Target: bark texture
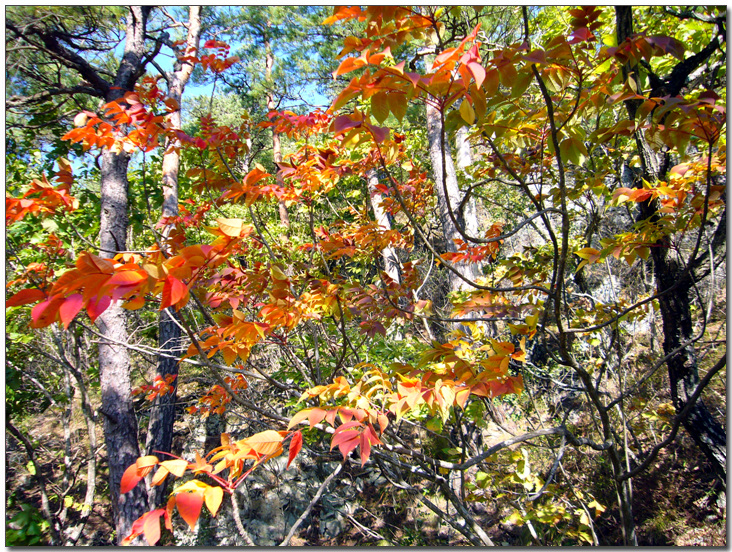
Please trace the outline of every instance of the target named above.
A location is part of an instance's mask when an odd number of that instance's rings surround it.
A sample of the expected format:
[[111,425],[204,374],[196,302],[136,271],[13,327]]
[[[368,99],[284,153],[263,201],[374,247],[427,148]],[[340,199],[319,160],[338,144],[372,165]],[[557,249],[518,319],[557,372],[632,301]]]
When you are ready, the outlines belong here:
[[[463,198],[459,188],[450,146],[444,132],[442,115],[439,109],[428,102],[426,107],[427,129],[430,158],[432,165],[436,191],[438,199],[440,224],[445,238],[445,249],[450,252],[457,252],[456,239],[464,239],[459,230],[465,232],[469,229],[477,229],[477,218],[474,208],[465,207],[462,211],[458,210]],[[457,270],[466,278],[472,281],[480,274],[480,267],[475,263],[456,263]],[[470,285],[455,274],[450,273],[450,291],[470,289]]]
[[[391,225],[387,213],[381,206],[382,199],[381,195],[376,188],[378,184],[378,178],[376,170],[372,169],[367,173],[368,187],[371,205],[374,213],[375,220],[379,226],[385,230],[391,230]],[[385,271],[392,280],[397,283],[401,283],[400,270],[400,263],[396,251],[393,247],[386,247],[381,251]]]
[[[654,275],[656,279],[663,325],[663,350],[666,355],[671,355],[667,363],[671,395],[676,411],[680,412],[689,401],[699,382],[697,355],[693,342],[694,336],[690,299],[695,283],[692,271],[680,266],[678,261],[670,256],[669,239],[659,240],[651,249]],[[690,436],[706,456],[722,481],[726,483],[726,430],[711,414],[700,398],[694,405],[683,423]],[[651,183],[664,178],[670,163],[668,156],[655,153],[641,132],[637,132],[635,138],[641,160],[642,178]],[[703,63],[718,46],[719,42],[716,36],[702,52],[706,52],[706,57],[695,55],[679,63],[665,81],[673,93],[678,93],[689,74]],[[633,35],[633,16],[631,6],[616,6],[616,15],[618,44]],[[654,201],[641,204],[640,215],[641,220],[651,220],[657,216],[657,205]],[[641,89],[636,67],[625,67],[624,74],[635,79],[640,94]],[[630,118],[635,119],[637,104],[628,101],[626,107]],[[713,247],[724,249],[727,243],[712,243]],[[697,264],[697,259],[685,259],[689,266]],[[726,225],[726,215],[719,226]],[[635,184],[641,186],[640,180]]]
[[[147,493],[144,486],[140,485],[124,495],[120,495],[120,482],[125,469],[140,456],[137,420],[132,403],[130,373],[130,362],[128,351],[124,345],[128,339],[126,310],[114,303],[95,321],[103,338],[99,346],[99,365],[102,397],[100,410],[104,417],[104,430],[109,469],[110,494],[118,542],[130,533],[133,522],[147,510]],[[101,180],[100,251],[102,256],[111,258],[118,253],[126,250],[128,175],[129,154],[105,150],[102,155]],[[130,7],[126,29],[126,38],[124,54],[114,82],[105,99],[111,101],[121,98],[125,91],[131,90],[143,70],[142,63],[144,53],[146,25],[151,6],[141,7]]]

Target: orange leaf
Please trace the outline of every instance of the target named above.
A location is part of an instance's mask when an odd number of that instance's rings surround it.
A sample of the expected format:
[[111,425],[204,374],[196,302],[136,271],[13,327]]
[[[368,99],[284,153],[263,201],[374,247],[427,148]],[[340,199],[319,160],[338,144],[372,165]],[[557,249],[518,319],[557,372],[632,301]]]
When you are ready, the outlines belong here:
[[143,477],[139,472],[138,468],[135,464],[131,464],[125,471],[121,479],[120,492],[121,494],[125,494],[134,488]]
[[377,418],[380,428],[380,432],[383,434],[384,431],[388,425],[389,421],[387,416],[383,414],[378,414]]
[[112,274],[114,271],[114,265],[107,260],[86,252],[82,252],[76,262],[76,267],[80,270],[92,273],[101,273]]
[[257,453],[262,456],[274,456],[280,454],[282,451],[282,444],[283,438],[277,431],[271,430],[267,430],[256,434],[239,442],[252,448]]
[[188,524],[191,530],[194,530],[197,521],[204,501],[204,496],[202,492],[181,492],[176,494],[176,505],[181,516]]
[[163,483],[165,479],[170,472],[166,468],[161,465],[156,472],[152,479],[151,484],[153,486],[157,486]]
[[[288,430],[297,425],[302,421],[306,419],[310,422],[311,429],[313,425],[321,421],[325,415],[325,411],[321,409],[317,408],[309,408],[296,413],[292,418],[288,425]],[[317,421],[312,421],[310,417],[312,412],[316,410],[322,412],[323,416],[316,420]]]
[[164,509],[158,509],[142,515],[133,523],[130,534],[121,541],[122,546],[129,545],[135,538],[144,533],[146,540],[150,546],[154,546],[160,539],[160,515],[164,516],[166,528],[172,531],[172,526],[170,522],[169,513]]
[[310,410],[308,417],[308,421],[311,429],[315,425],[319,423],[326,417],[327,413],[325,410],[316,407]]
[[143,307],[147,304],[144,295],[136,295],[125,303],[122,307],[128,310],[135,310],[139,309]]
[[115,274],[107,281],[107,285],[124,286],[134,285],[139,283],[147,278],[147,274],[143,272],[134,270],[124,270]]
[[188,287],[180,280],[172,275],[168,275],[165,281],[163,289],[163,295],[160,308],[162,310],[178,303],[188,295]]
[[239,237],[244,226],[244,221],[241,219],[228,219],[220,218],[216,221],[218,224],[219,228],[226,236],[233,237]]
[[362,58],[356,58],[350,57],[344,59],[339,66],[337,70],[332,73],[334,78],[341,75],[346,74],[363,66],[367,64]]
[[[160,527],[160,514],[155,515],[148,515],[143,525],[143,530],[145,538],[150,546],[154,546],[159,541],[161,532]],[[162,514],[165,510],[159,510]]]

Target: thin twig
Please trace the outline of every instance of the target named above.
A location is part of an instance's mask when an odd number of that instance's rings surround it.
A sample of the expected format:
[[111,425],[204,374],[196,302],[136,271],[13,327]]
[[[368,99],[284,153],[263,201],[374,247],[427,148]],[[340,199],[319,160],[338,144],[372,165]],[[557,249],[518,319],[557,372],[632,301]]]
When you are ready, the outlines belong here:
[[233,516],[238,530],[246,545],[253,547],[257,545],[254,543],[244,527],[241,520],[239,506],[236,497],[236,490],[230,494],[233,512]]
[[288,546],[290,541],[299,527],[309,515],[311,511],[322,495],[328,485],[342,469],[346,461],[344,458],[344,461],[338,465],[334,471],[327,477],[306,509],[294,524],[285,538],[280,544],[281,547]]

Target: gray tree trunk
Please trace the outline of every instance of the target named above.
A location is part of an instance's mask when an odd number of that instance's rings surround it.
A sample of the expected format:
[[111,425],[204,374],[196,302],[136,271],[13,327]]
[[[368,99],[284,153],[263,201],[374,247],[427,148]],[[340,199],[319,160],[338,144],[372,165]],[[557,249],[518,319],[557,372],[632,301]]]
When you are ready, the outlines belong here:
[[[391,224],[387,214],[381,206],[382,198],[381,194],[375,189],[378,184],[378,178],[376,170],[371,169],[367,174],[368,187],[371,205],[374,213],[375,220],[380,227],[386,230],[391,230]],[[382,250],[382,258],[384,262],[385,271],[392,280],[397,283],[401,283],[400,270],[400,263],[396,251],[393,247],[387,247]]]
[[[103,338],[99,346],[99,366],[102,398],[100,411],[104,416],[104,433],[108,459],[110,494],[118,544],[130,532],[133,522],[147,510],[147,493],[144,486],[140,485],[124,495],[120,495],[120,484],[123,473],[140,455],[137,420],[132,403],[129,354],[125,344],[128,339],[126,311],[119,304],[113,304],[98,317],[96,323]],[[102,154],[101,177],[100,255],[110,258],[126,249],[128,190],[127,172],[130,156],[123,152],[116,153],[106,149]],[[131,7],[127,22],[125,49],[113,86],[109,89],[106,100],[111,101],[121,98],[125,92],[131,90],[142,72],[146,25],[151,6]]]
[[[443,130],[443,123],[441,111],[431,103],[427,103],[426,110],[429,150],[438,201],[440,222],[446,242],[445,247],[448,252],[458,252],[454,239],[463,239],[458,229],[465,231],[467,227],[477,228],[477,220],[475,220],[475,212],[466,209],[461,213],[457,211],[463,198],[459,188],[450,146]],[[480,274],[480,267],[473,263],[456,263],[457,270],[466,278],[472,281]],[[455,274],[450,273],[450,291],[471,289],[469,284]]]
[[[274,83],[272,77],[272,71],[274,64],[274,56],[269,35],[265,29],[264,34],[264,41],[266,54],[265,61],[265,75],[268,88],[267,93],[267,107],[270,112],[276,108],[274,92]],[[282,161],[280,134],[273,128],[272,144],[273,146],[273,160],[276,165]],[[284,200],[280,199],[278,202],[278,209],[281,223],[285,228],[290,229],[290,224],[289,215]],[[276,178],[279,185],[283,187],[284,183],[279,171],[279,167],[275,166]]]

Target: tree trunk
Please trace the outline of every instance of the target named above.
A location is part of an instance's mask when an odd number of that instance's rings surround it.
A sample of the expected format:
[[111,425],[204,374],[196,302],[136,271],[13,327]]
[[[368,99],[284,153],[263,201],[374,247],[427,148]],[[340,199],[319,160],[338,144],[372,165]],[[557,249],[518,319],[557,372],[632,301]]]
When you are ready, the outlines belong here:
[[[466,209],[461,213],[457,210],[463,198],[459,189],[450,147],[447,138],[444,134],[442,114],[437,107],[428,102],[426,107],[427,127],[429,150],[439,207],[439,214],[441,226],[446,241],[445,247],[448,252],[457,252],[458,248],[454,239],[463,239],[458,229],[465,231],[467,227],[477,228],[477,222],[474,211]],[[456,268],[463,276],[472,281],[480,274],[480,268],[474,263],[455,263]],[[470,285],[454,274],[450,272],[450,291],[470,289]]]
[[[275,110],[276,106],[274,95],[274,84],[272,78],[272,71],[274,63],[274,58],[270,38],[265,32],[264,40],[266,55],[265,62],[266,78],[268,90],[267,91],[267,107],[269,111]],[[277,164],[282,161],[281,146],[279,133],[273,128],[273,159],[275,166],[277,183],[281,188],[284,184],[283,180],[280,174]],[[289,230],[290,224],[288,212],[284,200],[280,199],[278,202],[279,215],[281,224]]]
[[[468,128],[462,127],[456,131],[455,137],[457,166],[461,169],[465,169],[470,166],[473,162],[472,148],[468,139]],[[473,237],[478,235],[479,231],[478,217],[476,203],[471,197],[465,202],[463,207],[464,211],[463,218],[465,225],[464,231],[468,236]],[[476,265],[478,274],[481,274],[481,265]]]
[[[367,183],[370,201],[373,210],[376,223],[384,230],[391,230],[391,224],[387,212],[381,207],[382,197],[380,193],[376,188],[379,181],[376,169],[370,169],[367,173]],[[396,251],[394,247],[385,247],[381,252],[384,265],[384,271],[389,278],[397,284],[401,283],[401,264]],[[401,326],[393,324],[389,327],[389,337],[397,341],[401,341],[403,337]]]
[[[685,406],[699,383],[699,377],[696,350],[690,340],[694,337],[690,296],[693,285],[690,275],[683,275],[684,271],[675,260],[668,258],[666,247],[652,247],[652,255],[654,271],[658,284],[658,294],[680,283],[676,290],[659,297],[664,336],[663,349],[666,355],[681,347],[667,362],[671,396],[676,411],[680,412]],[[702,400],[698,399],[683,423],[690,436],[708,459],[722,482],[726,485],[726,430],[711,414]]]
[[[677,413],[682,410],[695,390],[699,380],[696,351],[692,342],[693,334],[690,294],[694,284],[692,275],[684,270],[677,261],[669,257],[669,239],[662,239],[651,247],[653,267],[662,318],[664,339],[663,349],[666,356],[680,348],[667,362],[671,396]],[[683,424],[691,437],[708,459],[722,482],[726,482],[726,430],[711,414],[700,398],[695,404]],[[659,156],[653,152],[643,134],[639,131],[635,136],[641,162],[643,180],[654,182],[665,177],[667,160],[659,160]],[[617,39],[619,44],[633,34],[632,7],[619,5],[616,9]],[[657,216],[657,202],[646,202],[640,205],[640,218],[647,221]],[[638,89],[638,94],[642,94],[636,67],[624,67],[624,74],[633,75]],[[637,104],[627,101],[626,106],[630,118],[635,119]],[[663,292],[675,286],[675,290],[669,293]],[[692,265],[695,259],[688,259],[687,264]]]
[[[118,304],[114,302],[99,316],[96,323],[103,338],[99,345],[99,366],[102,398],[100,411],[104,417],[104,432],[108,460],[110,493],[118,543],[130,533],[133,522],[147,510],[147,492],[142,484],[124,495],[120,495],[120,483],[124,471],[140,457],[137,420],[132,403],[129,354],[125,344],[128,339],[126,311]],[[100,254],[104,257],[111,257],[126,250],[128,190],[127,172],[129,161],[129,154],[104,150],[102,154],[101,173]],[[111,101],[120,99],[125,92],[132,89],[141,72],[147,17],[152,7],[131,7],[127,22],[125,49],[114,83],[105,99]]]
[[[151,406],[146,446],[147,454],[152,455],[157,451],[171,453],[175,415],[175,405],[177,397],[177,378],[175,379],[172,393],[156,397]],[[163,225],[161,246],[167,255],[170,251],[165,242],[170,234],[171,226],[164,223],[166,218],[178,216],[178,176],[180,165],[180,141],[171,137],[164,152],[162,166],[163,200],[161,219]],[[177,316],[173,308],[169,308],[160,313],[158,327],[158,346],[161,352],[158,357],[156,374],[164,379],[171,375],[178,376],[178,360],[181,344],[181,329],[172,318]],[[168,77],[168,97],[177,101],[180,107],[183,93],[194,66],[189,62],[178,61]],[[201,6],[190,6],[189,12],[188,30],[186,44],[186,55],[195,55],[199,47],[201,24]],[[154,489],[150,507],[157,507],[164,504],[168,480]],[[168,122],[172,129],[181,129],[181,112],[179,108],[168,116]],[[156,454],[160,460],[170,459],[164,454]]]
[[[125,344],[128,339],[126,311],[118,304],[114,302],[97,319],[96,324],[103,338],[99,345],[99,368],[101,384],[101,412],[104,416],[104,427],[105,441],[108,458],[110,492],[118,542],[130,532],[133,522],[147,510],[147,491],[142,484],[124,495],[120,495],[120,484],[123,472],[140,457],[137,420],[132,403],[129,354]],[[127,168],[130,157],[126,154],[105,150],[102,155],[100,246],[102,256],[111,257],[126,249],[125,241],[127,226]]]
[[[389,220],[388,215],[381,206],[381,195],[376,188],[378,181],[377,170],[371,169],[367,174],[368,187],[371,205],[374,213],[375,220],[379,226],[385,230],[391,230],[391,224]],[[384,269],[386,273],[394,282],[401,283],[400,270],[400,263],[396,251],[393,247],[387,247],[382,250],[382,258],[384,262]]]

